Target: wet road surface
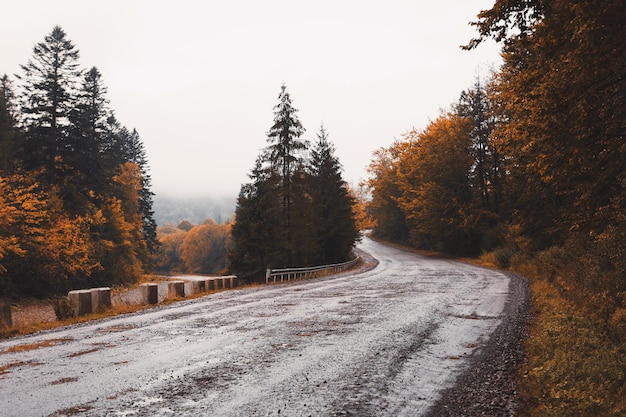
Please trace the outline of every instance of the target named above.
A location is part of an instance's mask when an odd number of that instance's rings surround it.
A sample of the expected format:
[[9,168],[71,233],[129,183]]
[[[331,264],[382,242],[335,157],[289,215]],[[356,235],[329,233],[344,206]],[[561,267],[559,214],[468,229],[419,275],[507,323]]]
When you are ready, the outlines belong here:
[[485,342],[498,323],[509,292],[509,278],[501,273],[450,260],[430,258],[395,249],[365,238],[359,247],[380,262],[377,267],[368,271],[285,284],[230,290],[137,313],[82,324],[0,342],[0,416],[182,416],[417,416],[425,414],[443,388],[450,386],[469,361],[465,359]]

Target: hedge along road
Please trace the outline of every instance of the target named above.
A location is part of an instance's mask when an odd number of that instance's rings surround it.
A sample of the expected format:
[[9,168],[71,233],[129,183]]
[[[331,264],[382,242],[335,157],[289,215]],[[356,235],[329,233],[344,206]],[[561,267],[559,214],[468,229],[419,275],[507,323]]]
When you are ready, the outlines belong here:
[[359,248],[379,261],[375,268],[307,281],[225,291],[133,314],[95,321],[0,342],[0,416],[80,415],[85,416],[159,416],[182,415],[239,416],[421,416],[467,366],[469,355],[486,342],[498,323],[509,293],[509,278],[501,273],[454,261],[427,257],[392,248],[365,238]]

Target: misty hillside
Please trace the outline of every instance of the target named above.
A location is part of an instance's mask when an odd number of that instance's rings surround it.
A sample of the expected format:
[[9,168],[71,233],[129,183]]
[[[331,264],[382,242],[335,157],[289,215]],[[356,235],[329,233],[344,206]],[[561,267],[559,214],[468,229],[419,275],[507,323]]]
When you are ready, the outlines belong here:
[[199,224],[208,218],[212,219],[219,224],[229,221],[235,210],[236,201],[235,197],[188,196],[184,197],[175,197],[155,194],[153,208],[155,222],[160,226],[168,224],[177,224],[183,220],[187,220],[194,224]]

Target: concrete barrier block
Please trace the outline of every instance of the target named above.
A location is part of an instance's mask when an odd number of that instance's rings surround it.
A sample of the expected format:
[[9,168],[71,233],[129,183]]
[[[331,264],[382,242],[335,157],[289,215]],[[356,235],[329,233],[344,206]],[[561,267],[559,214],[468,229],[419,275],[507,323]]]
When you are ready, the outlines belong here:
[[230,288],[236,288],[238,284],[238,280],[237,276],[233,275],[229,276],[228,275],[228,279],[230,280]]
[[73,290],[68,293],[68,297],[73,310],[74,315],[77,316],[84,315],[92,313],[92,295],[91,290]]
[[12,322],[11,303],[7,300],[0,300],[0,329],[5,328],[9,328],[13,326]]
[[193,280],[195,281],[191,281],[191,294],[194,294],[201,293],[205,292],[206,285],[204,280]]
[[92,301],[92,312],[97,313],[103,312],[111,307],[111,289],[108,287],[102,287],[100,288],[96,288],[90,289],[91,293]]
[[158,283],[145,283],[140,285],[142,295],[142,299],[144,303],[151,304],[158,304]]
[[172,281],[168,282],[168,298],[185,297],[185,294],[184,281]]

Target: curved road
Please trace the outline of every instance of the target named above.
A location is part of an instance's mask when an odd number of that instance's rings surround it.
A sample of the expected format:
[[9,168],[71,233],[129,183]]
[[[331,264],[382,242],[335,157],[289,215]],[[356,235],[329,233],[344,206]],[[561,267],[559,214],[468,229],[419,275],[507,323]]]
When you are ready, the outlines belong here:
[[0,342],[0,416],[183,416],[416,416],[425,414],[443,389],[450,386],[467,365],[469,355],[483,344],[498,324],[509,290],[509,278],[501,273],[450,260],[428,258],[389,247],[365,238],[360,248],[379,261],[378,266],[368,271],[273,286],[231,290],[144,311]]

